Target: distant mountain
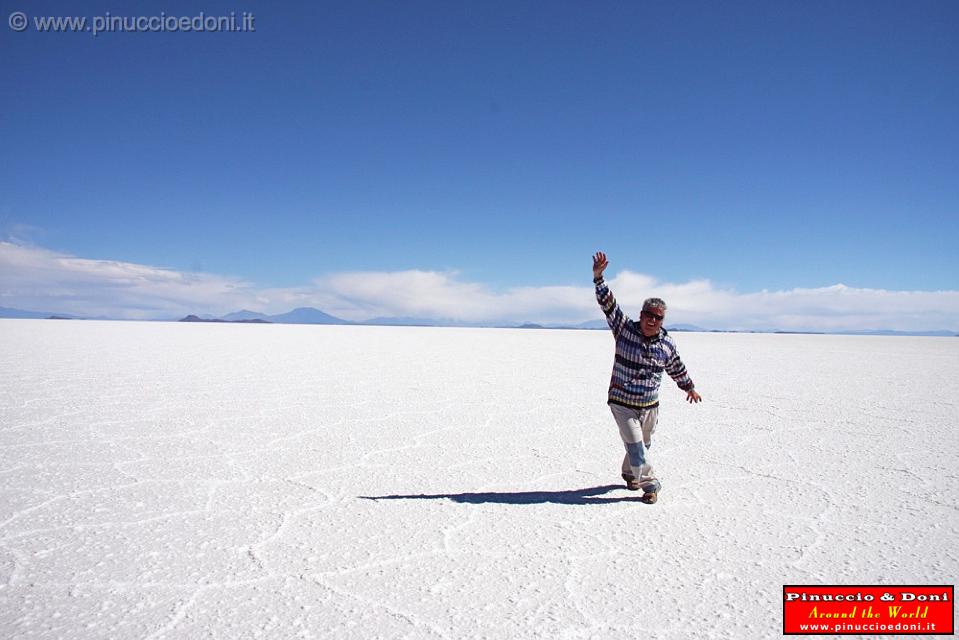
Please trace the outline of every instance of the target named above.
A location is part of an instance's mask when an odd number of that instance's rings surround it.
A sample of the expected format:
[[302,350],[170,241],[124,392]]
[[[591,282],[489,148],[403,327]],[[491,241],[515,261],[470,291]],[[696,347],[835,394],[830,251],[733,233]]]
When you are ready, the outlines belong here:
[[571,328],[584,329],[608,329],[608,325],[605,319],[599,319],[595,320],[592,320],[573,325]]
[[222,317],[223,320],[230,321],[241,321],[260,320],[269,321],[269,316],[264,314],[243,309],[243,310],[231,313]]
[[313,307],[301,307],[282,314],[270,315],[245,309],[228,314],[216,319],[228,322],[255,322],[285,324],[357,324],[331,315]]
[[41,312],[29,311],[12,308],[0,307],[0,318],[25,319],[47,319],[51,318],[62,319],[81,319],[77,316],[69,314],[58,313],[52,312]]
[[687,324],[677,324],[666,327],[667,331],[688,332],[708,332],[708,330],[695,325]]
[[192,314],[180,319],[179,322],[227,322],[227,321],[219,319],[202,318]]
[[355,323],[335,317],[315,308],[309,307],[303,307],[292,310],[288,313],[270,316],[266,319],[274,323],[295,324],[355,324]]
[[217,318],[211,318],[199,317],[195,315],[189,315],[179,320],[179,322],[189,322],[212,323],[261,323],[266,324],[270,322],[259,318],[249,319],[229,320]]
[[44,318],[48,317],[52,314],[50,313],[28,311],[17,309],[2,307],[0,307],[0,317],[6,318],[25,319]]

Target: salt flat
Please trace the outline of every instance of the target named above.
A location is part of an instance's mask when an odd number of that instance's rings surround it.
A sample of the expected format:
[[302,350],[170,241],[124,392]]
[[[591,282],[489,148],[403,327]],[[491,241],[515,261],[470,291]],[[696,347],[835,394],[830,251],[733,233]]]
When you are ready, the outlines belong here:
[[704,403],[690,407],[670,380],[664,381],[661,417],[652,452],[664,488],[658,504],[646,506],[623,488],[617,472],[623,449],[604,399],[614,348],[608,332],[382,327],[247,325],[0,320],[0,636],[22,638],[624,638],[770,638],[782,634],[782,584],[954,584],[959,570],[959,479],[956,468],[959,379],[959,339],[719,334],[674,334]]

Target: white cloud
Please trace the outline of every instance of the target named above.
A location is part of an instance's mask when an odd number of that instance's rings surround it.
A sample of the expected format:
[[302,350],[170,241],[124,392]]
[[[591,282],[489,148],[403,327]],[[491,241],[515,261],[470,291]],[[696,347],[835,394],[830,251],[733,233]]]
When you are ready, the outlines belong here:
[[581,321],[595,315],[596,308],[588,288],[564,287],[515,288],[499,293],[480,283],[463,282],[452,272],[403,271],[399,272],[366,272],[337,274],[315,281],[316,289],[330,295],[336,295],[343,317],[366,318],[374,316],[404,316],[473,322],[505,322],[515,320],[548,321]]
[[[363,320],[378,316],[404,316],[468,322],[506,322],[575,323],[602,318],[585,273],[585,286],[517,287],[498,292],[481,283],[462,281],[456,272],[417,271],[336,273],[323,276],[300,288],[259,288],[240,279],[212,274],[196,274],[131,263],[79,258],[35,247],[0,241],[0,306],[92,316],[131,318],[171,318],[193,313],[223,314],[243,308],[278,314],[299,306],[312,306],[346,319]],[[646,297],[663,297],[669,305],[669,324],[692,324],[715,329],[790,329],[794,330],[887,329],[904,330],[959,329],[959,291],[894,291],[852,288],[840,284],[822,288],[742,293],[701,280],[679,283],[662,282],[651,276],[622,270],[608,281],[626,314],[635,315]]]
[[125,262],[79,258],[40,248],[0,242],[0,306],[96,317],[101,315],[131,319],[166,318],[209,308],[213,313],[226,312],[255,296],[252,287],[241,280],[212,274],[195,274]]
[[670,322],[692,324],[710,328],[733,329],[834,330],[883,329],[904,330],[959,329],[959,291],[895,291],[849,287],[842,284],[819,288],[798,288],[789,290],[740,293],[730,289],[717,288],[708,281],[695,281],[683,284],[651,283],[635,278],[630,274],[622,274],[609,284],[621,301],[629,301],[636,309],[645,297],[656,295],[668,301]]

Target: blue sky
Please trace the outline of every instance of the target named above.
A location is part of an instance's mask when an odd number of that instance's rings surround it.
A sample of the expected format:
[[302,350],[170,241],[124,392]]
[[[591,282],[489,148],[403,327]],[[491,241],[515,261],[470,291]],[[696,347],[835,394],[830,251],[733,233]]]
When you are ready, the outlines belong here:
[[[909,306],[909,296],[944,293],[908,327],[959,329],[959,251],[959,5],[954,2],[323,2],[83,3],[2,0],[2,15],[126,16],[255,14],[253,33],[42,33],[1,29],[0,229],[5,276],[0,276],[0,306],[138,317],[233,310],[235,303],[274,313],[293,303],[331,306],[345,316],[416,313],[456,318],[455,297],[480,292],[496,301],[498,317],[572,320],[590,312],[577,301],[589,287],[590,253],[602,249],[611,257],[610,273],[638,285],[631,303],[648,289],[720,291],[745,304],[755,295],[848,288]],[[837,314],[837,327],[895,318],[897,314],[855,320],[818,301],[787,322],[779,314],[742,320],[744,325],[817,325],[823,315]],[[177,292],[141,290],[130,300],[112,278],[117,266],[181,279]],[[680,317],[712,325],[733,323],[691,303],[673,307]],[[347,282],[371,293],[348,300]],[[428,305],[437,287],[453,301]]]

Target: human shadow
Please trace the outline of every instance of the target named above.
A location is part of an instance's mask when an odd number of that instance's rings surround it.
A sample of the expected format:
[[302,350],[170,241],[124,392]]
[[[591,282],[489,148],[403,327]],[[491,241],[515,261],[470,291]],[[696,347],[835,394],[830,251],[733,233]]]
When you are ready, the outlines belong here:
[[574,490],[556,491],[502,492],[490,492],[447,494],[415,494],[405,495],[359,496],[360,498],[374,501],[387,500],[434,500],[447,499],[454,502],[470,504],[501,504],[528,505],[549,503],[571,505],[587,505],[608,504],[620,502],[639,502],[641,493],[634,497],[601,497],[615,490],[624,489],[624,485],[608,485]]

